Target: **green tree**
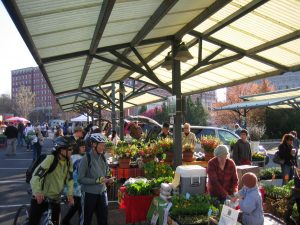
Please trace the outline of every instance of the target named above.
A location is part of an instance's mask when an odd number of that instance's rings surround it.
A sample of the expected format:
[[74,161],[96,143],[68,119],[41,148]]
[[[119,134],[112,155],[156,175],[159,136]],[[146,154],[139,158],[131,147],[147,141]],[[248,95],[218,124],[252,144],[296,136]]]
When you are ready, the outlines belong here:
[[293,130],[297,131],[298,135],[300,132],[300,111],[296,109],[278,109],[274,110],[274,109],[267,108],[266,111],[266,127],[265,138],[277,139],[281,139],[284,134],[288,133]]
[[199,97],[197,98],[195,104],[192,100],[190,95],[187,99],[186,104],[186,122],[190,123],[192,125],[207,125],[208,114],[207,110],[205,110]]

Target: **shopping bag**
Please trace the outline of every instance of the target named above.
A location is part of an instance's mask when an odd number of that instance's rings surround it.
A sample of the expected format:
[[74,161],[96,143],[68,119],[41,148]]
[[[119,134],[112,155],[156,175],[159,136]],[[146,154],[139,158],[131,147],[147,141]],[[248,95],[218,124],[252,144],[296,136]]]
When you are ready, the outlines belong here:
[[283,160],[279,155],[279,151],[275,152],[275,153],[273,157],[273,162],[280,165],[283,165],[285,161],[284,162],[284,158]]

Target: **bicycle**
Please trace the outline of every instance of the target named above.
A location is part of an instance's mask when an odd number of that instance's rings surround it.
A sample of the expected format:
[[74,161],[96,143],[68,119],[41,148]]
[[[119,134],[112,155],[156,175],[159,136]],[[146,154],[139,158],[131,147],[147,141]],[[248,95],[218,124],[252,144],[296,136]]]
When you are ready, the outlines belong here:
[[27,225],[29,221],[29,206],[27,205],[21,205],[18,209],[15,216],[14,220],[13,225]]
[[[47,210],[43,213],[39,224],[42,225],[54,225],[53,221],[52,220],[52,213],[53,207],[52,207],[54,203],[59,203],[57,202],[63,203],[63,204],[67,202],[67,198],[64,196],[59,200],[54,200],[47,198],[43,199],[48,203],[48,207]],[[29,208],[27,205],[23,205],[18,208],[18,209],[14,219],[13,225],[28,225],[29,223]]]

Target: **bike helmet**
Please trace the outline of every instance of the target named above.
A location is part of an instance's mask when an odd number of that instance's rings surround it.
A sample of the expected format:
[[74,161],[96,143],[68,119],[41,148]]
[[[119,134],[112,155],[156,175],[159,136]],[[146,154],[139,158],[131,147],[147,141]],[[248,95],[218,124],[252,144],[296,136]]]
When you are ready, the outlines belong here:
[[95,133],[91,134],[90,138],[91,142],[101,143],[105,143],[107,142],[107,138],[103,135],[100,133]]
[[63,148],[63,149],[67,149],[72,148],[75,142],[76,141],[72,139],[72,138],[64,136],[59,136],[61,137],[57,137],[54,141],[54,150],[57,151]]

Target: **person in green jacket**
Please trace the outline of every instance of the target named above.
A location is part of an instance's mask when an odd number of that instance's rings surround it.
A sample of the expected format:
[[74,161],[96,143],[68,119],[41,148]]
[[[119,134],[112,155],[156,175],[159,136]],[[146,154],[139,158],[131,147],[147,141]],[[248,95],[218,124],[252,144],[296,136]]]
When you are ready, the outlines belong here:
[[98,225],[107,225],[108,215],[108,207],[107,209],[108,202],[107,198],[106,185],[113,183],[114,179],[109,177],[110,173],[108,165],[104,156],[105,143],[107,142],[107,138],[103,135],[99,133],[92,133],[90,139],[92,144],[92,148],[91,152],[86,154],[81,160],[79,168],[79,172],[78,181],[81,185],[82,197],[81,201],[82,211],[83,218],[81,218],[81,225],[91,225],[92,221],[93,213],[96,212],[97,219]]
[[[29,225],[39,225],[40,220],[42,216],[43,212],[47,211],[48,207],[48,203],[44,199],[47,198],[55,202],[52,206],[52,222],[56,225],[60,225],[60,198],[66,183],[68,190],[67,196],[69,204],[74,204],[73,193],[73,175],[72,177],[73,169],[72,163],[70,159],[73,148],[72,147],[72,140],[68,137],[58,137],[55,141],[55,149],[52,154],[47,156],[42,162],[34,171],[32,178],[30,182],[32,190],[32,196],[30,210],[29,221]],[[53,163],[57,164],[55,168],[52,172],[48,171]]]

